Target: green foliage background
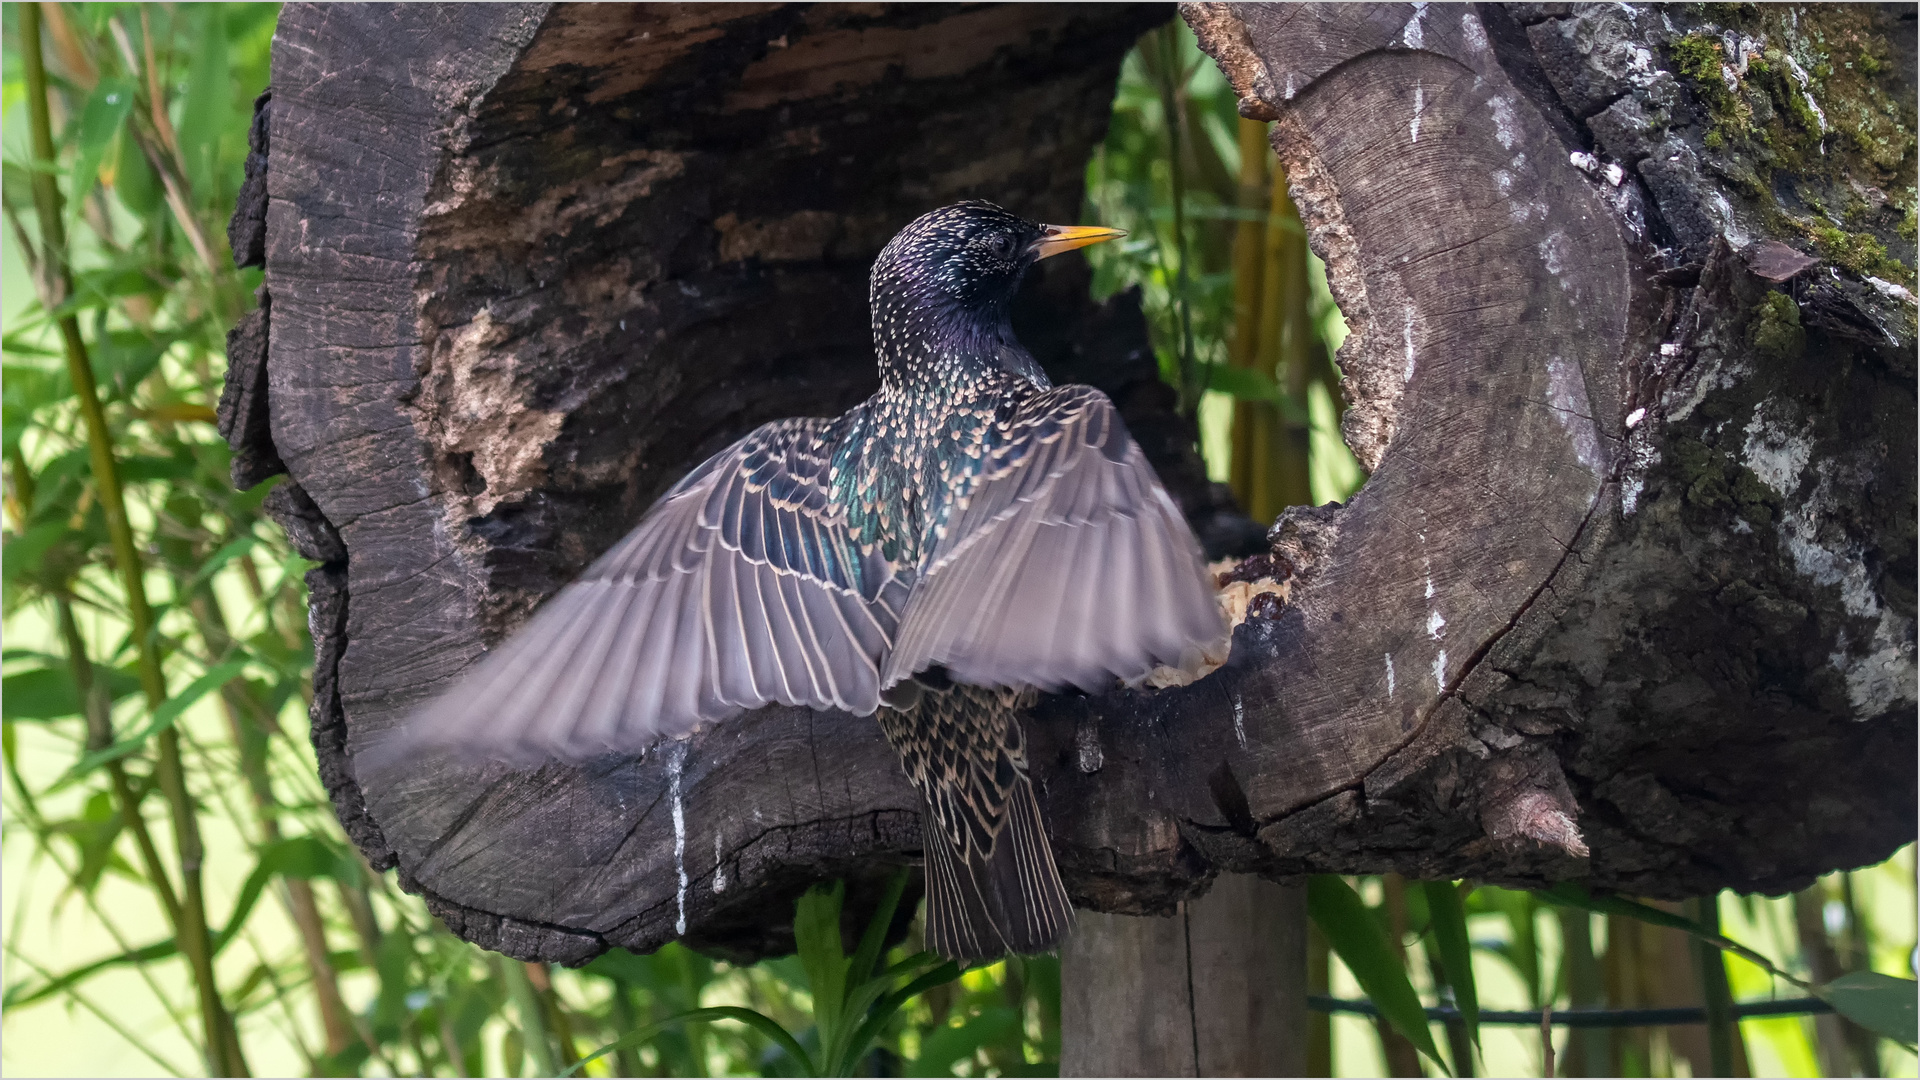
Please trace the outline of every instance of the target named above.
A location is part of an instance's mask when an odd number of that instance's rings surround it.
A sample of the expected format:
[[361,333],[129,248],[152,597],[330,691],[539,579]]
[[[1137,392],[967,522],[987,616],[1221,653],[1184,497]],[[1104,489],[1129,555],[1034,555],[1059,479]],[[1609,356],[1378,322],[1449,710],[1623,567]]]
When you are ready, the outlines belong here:
[[[223,230],[239,182],[252,96],[265,84],[275,5],[42,5],[49,104],[61,245],[37,206],[21,4],[4,6],[4,558],[4,1043],[8,1073],[193,1075],[242,1063],[257,1074],[519,1074],[564,1070],[598,1047],[694,1008],[752,1009],[791,1033],[812,1060],[869,1013],[847,995],[862,961],[816,932],[800,955],[740,969],[671,945],[648,957],[615,952],[576,972],[519,964],[463,944],[357,857],[326,805],[304,732],[311,664],[300,559],[258,508],[269,486],[236,493],[213,421],[227,328],[252,305],[259,272],[233,270]],[[1127,62],[1108,141],[1089,169],[1089,215],[1133,232],[1127,244],[1092,249],[1099,292],[1141,286],[1165,374],[1199,413],[1210,463],[1223,480],[1235,398],[1279,401],[1276,386],[1223,373],[1235,318],[1230,232],[1250,212],[1231,192],[1240,164],[1232,94],[1181,28],[1150,36]],[[1462,1032],[1404,1016],[1408,1001],[1477,1000],[1487,1009],[1627,1003],[1629,920],[1491,887],[1404,883],[1390,877],[1317,880],[1314,912],[1336,952],[1320,969],[1330,993],[1399,1007],[1399,1034],[1352,1016],[1329,1023],[1323,1063],[1345,1074],[1474,1063]],[[876,1050],[848,1056],[857,1068],[907,1075],[1049,1075],[1059,1057],[1059,961],[1035,957],[973,970],[903,999],[900,1011],[875,1020]],[[1724,897],[1703,911],[1789,973],[1805,976],[1823,947],[1846,967],[1908,974],[1915,933],[1911,847],[1884,866],[1828,879],[1798,898]],[[709,1013],[703,1022],[669,1024],[584,1066],[586,1075],[781,1075],[795,1066],[767,1030]],[[1741,1024],[1754,1071],[1812,1074],[1823,1062],[1913,1074],[1912,1053],[1797,1017]],[[1291,407],[1312,420],[1314,498],[1345,498],[1361,479],[1337,438],[1338,397],[1321,385]],[[1670,1073],[1680,1057],[1664,1032],[1568,1045],[1559,1051],[1628,1076]],[[1479,1068],[1516,1074],[1540,1067],[1538,1032],[1490,1028],[1479,1034]],[[1737,999],[1797,992],[1755,965],[1733,959],[1722,968]],[[871,961],[897,996],[920,970],[906,946]],[[126,549],[116,554],[114,506],[94,450],[104,446],[124,490]],[[1336,348],[1344,330],[1319,278],[1309,328]],[[92,372],[104,427],[92,442],[76,370]],[[208,1016],[231,1015],[231,1037]]]

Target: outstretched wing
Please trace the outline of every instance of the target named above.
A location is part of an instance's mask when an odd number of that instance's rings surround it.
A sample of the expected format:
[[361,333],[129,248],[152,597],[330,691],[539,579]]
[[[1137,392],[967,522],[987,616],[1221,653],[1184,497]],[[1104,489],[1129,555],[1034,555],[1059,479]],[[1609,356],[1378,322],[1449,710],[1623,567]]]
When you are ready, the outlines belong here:
[[989,442],[983,467],[955,504],[923,563],[881,676],[887,687],[933,665],[944,665],[959,682],[977,685],[1106,688],[1117,678],[1136,678],[1160,664],[1180,664],[1227,633],[1196,540],[1106,396],[1086,386],[1062,386],[1030,396]]
[[436,746],[511,760],[580,759],[608,752],[630,753],[703,724],[774,702],[869,714],[878,706],[879,668],[909,588],[882,559],[853,543],[826,490],[832,444],[827,419],[769,423],[706,462],[669,491],[633,531],[539,609],[531,620],[466,673],[454,688],[410,717],[398,741],[408,747]]

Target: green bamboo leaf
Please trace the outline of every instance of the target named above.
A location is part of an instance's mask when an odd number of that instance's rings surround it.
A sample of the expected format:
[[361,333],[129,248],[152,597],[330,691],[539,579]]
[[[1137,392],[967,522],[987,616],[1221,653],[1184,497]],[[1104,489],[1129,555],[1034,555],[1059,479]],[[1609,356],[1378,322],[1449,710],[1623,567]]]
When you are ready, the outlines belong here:
[[0,374],[0,417],[0,436],[9,455],[13,453],[42,408],[62,402],[73,395],[73,388],[63,373],[11,362]]
[[1308,879],[1309,913],[1370,999],[1394,1027],[1440,1068],[1445,1069],[1428,1025],[1424,1009],[1377,920],[1351,886],[1340,876],[1321,874]]
[[1264,372],[1255,369],[1238,367],[1226,364],[1212,364],[1207,370],[1206,389],[1227,394],[1239,400],[1258,401],[1278,401],[1282,395],[1274,380]]
[[820,1026],[823,1038],[821,1055],[823,1067],[831,1074],[840,1075],[852,1067],[853,1061],[867,1047],[857,1039],[859,1032],[848,1025],[853,1018],[867,1016],[869,1008],[890,989],[894,976],[891,971],[872,978],[872,971],[884,947],[886,935],[908,880],[909,872],[904,868],[890,880],[867,926],[854,956],[847,964],[842,979],[842,1000],[835,1011],[835,1024]]
[[[92,342],[92,363],[98,379],[107,391],[110,400],[123,400],[131,396],[135,388],[151,374],[176,339],[176,335],[152,335],[131,331],[95,332]],[[152,279],[140,271],[120,271],[88,278],[82,287],[98,290],[106,306],[115,306],[123,296],[152,292]]]
[[69,192],[66,207],[69,231],[80,217],[83,202],[97,181],[100,169],[133,104],[134,84],[125,78],[111,77],[101,79],[90,95],[71,131],[74,154]]
[[[49,666],[16,672],[0,680],[0,716],[7,720],[25,720],[44,721],[82,715],[82,703],[70,668]],[[95,678],[103,681],[112,699],[117,700],[139,690],[138,677],[119,669],[95,667]]]
[[1920,1039],[1920,1031],[1916,1030],[1916,982],[1870,971],[1848,973],[1819,989],[1820,995],[1831,1004],[1837,1012],[1863,1027],[1911,1047]]
[[[40,486],[57,485],[66,480],[90,481],[90,465],[88,448],[81,446],[58,455],[45,463],[40,469],[37,481]],[[63,508],[66,513],[72,513],[71,508]]]
[[1472,909],[1500,914],[1509,922],[1509,941],[1482,942],[1481,947],[1506,961],[1526,986],[1530,1005],[1536,1008],[1543,1004],[1539,951],[1535,933],[1534,910],[1541,903],[1535,895],[1526,891],[1505,889],[1497,886],[1483,886],[1468,897],[1467,904]]
[[214,935],[213,949],[217,952],[235,937],[266,887],[275,876],[300,879],[326,877],[351,885],[357,880],[357,865],[317,838],[310,835],[284,839],[262,846],[254,869],[244,883],[225,926]]
[[[526,1054],[524,1037],[519,1029],[510,1027],[503,1035],[501,1047],[501,1052],[504,1074],[508,1076],[520,1076]],[[346,1075],[359,1075],[355,1073]]]
[[872,975],[874,966],[879,957],[899,902],[908,882],[909,871],[903,867],[890,881],[864,933],[848,972],[849,981],[857,984],[867,981]]
[[937,1077],[951,1075],[955,1063],[972,1056],[984,1046],[1017,1038],[1021,1030],[1021,1018],[1010,1008],[1001,1006],[986,1009],[974,1014],[958,1025],[944,1025],[924,1035],[921,1040],[919,1057],[907,1064],[905,1075],[912,1077]]
[[692,1021],[730,1019],[744,1023],[765,1035],[802,1067],[802,1076],[813,1077],[820,1075],[809,1057],[796,1039],[774,1020],[752,1009],[732,1006],[720,1006],[690,1010],[648,1025],[599,1048],[558,1075],[562,1077],[573,1076],[594,1060],[621,1050],[639,1048],[670,1027]]
[[[1470,1038],[1475,1044],[1479,1044],[1477,991],[1472,965],[1471,945],[1467,929],[1465,912],[1458,889],[1449,881],[1422,883],[1430,925],[1448,981]],[[1455,1062],[1457,1072],[1467,1063]]]
[[202,201],[217,193],[220,138],[241,127],[233,123],[233,92],[224,22],[226,5],[208,4],[182,9],[190,15],[193,38],[177,134],[191,187]]
[[129,455],[120,461],[121,479],[128,484],[185,479],[195,474],[197,464],[190,455],[163,457],[155,455]]
[[[0,399],[10,411],[9,420],[15,413],[24,419],[29,419],[41,409],[57,404],[71,397],[72,389],[64,370],[47,368],[25,364],[9,364],[0,369]],[[11,342],[6,348],[9,353],[20,353]],[[17,433],[11,433],[9,437],[17,442]]]
[[232,539],[211,554],[200,566],[193,577],[180,591],[185,594],[191,594],[210,581],[221,570],[260,543],[257,535],[249,532]]
[[[57,359],[64,355],[57,347],[36,341],[35,337],[44,337],[50,332],[48,323],[36,307],[28,311],[22,311],[20,320],[24,325],[9,329],[0,339],[0,350],[16,356],[46,359]],[[7,365],[5,379],[9,385],[16,376],[16,367]],[[33,368],[27,370],[43,370],[50,374],[64,374],[59,368]],[[11,393],[12,387],[7,384],[6,389]]]
[[138,218],[147,219],[160,210],[164,195],[163,187],[146,156],[130,132],[123,129],[116,143],[109,164],[111,185],[120,202]]
[[844,881],[814,885],[796,903],[794,930],[797,953],[806,972],[813,999],[816,1025],[821,1033],[823,1047],[831,1044],[841,1025],[848,966],[840,935],[840,917],[844,896]]
[[171,938],[86,964],[35,985],[19,983],[8,986],[0,999],[0,1008],[9,1009],[21,1008],[68,990],[92,976],[116,967],[147,963],[175,956],[178,951],[174,940]]
[[125,819],[119,812],[113,796],[105,791],[97,791],[87,799],[81,818],[53,826],[54,830],[68,837],[80,849],[82,857],[80,865],[70,873],[67,885],[71,891],[91,894],[105,871],[110,867],[123,873],[131,880],[139,881],[139,873],[116,852],[115,845],[124,827]]
[[[884,1027],[906,1002],[934,987],[957,980],[962,972],[958,964],[948,961],[910,982],[906,986],[883,997],[876,1003],[850,1041],[850,1045],[863,1052]],[[842,1075],[851,1071],[851,1065],[858,1060],[859,1053],[852,1054]],[[939,959],[923,952],[913,959],[925,958],[929,962]]]
[[645,987],[656,981],[651,957],[638,955],[621,948],[614,948],[592,960],[581,970],[602,976],[629,987]]
[[[416,983],[412,970],[415,958],[414,937],[403,923],[383,934],[374,949],[375,973],[379,981],[379,987],[372,1007],[371,1026],[377,1037],[383,1040],[398,1038],[407,1015],[406,997]],[[519,978],[525,979],[525,968],[518,968]]]
[[108,762],[121,759],[141,749],[149,739],[172,727],[181,714],[209,692],[240,676],[248,663],[244,658],[226,662],[209,669],[154,710],[147,724],[131,736],[117,742],[112,746],[85,755],[64,776],[48,789],[49,793],[60,790]]
[[[63,541],[81,536],[69,528],[67,519],[63,518],[32,524],[23,532],[8,536],[0,553],[0,572],[9,583],[47,580],[41,576],[47,554]],[[57,716],[72,715],[73,711],[53,714]],[[54,563],[58,564],[63,561],[55,558]],[[58,582],[46,582],[51,587]]]
[[1616,895],[1591,893],[1586,887],[1574,882],[1562,882],[1549,890],[1536,891],[1535,895],[1553,904],[1578,908],[1603,914],[1628,916],[1649,923],[1674,928],[1747,960],[1773,975],[1810,992],[1817,991],[1811,984],[1780,968],[1764,955],[1749,947],[1706,928],[1691,919]]

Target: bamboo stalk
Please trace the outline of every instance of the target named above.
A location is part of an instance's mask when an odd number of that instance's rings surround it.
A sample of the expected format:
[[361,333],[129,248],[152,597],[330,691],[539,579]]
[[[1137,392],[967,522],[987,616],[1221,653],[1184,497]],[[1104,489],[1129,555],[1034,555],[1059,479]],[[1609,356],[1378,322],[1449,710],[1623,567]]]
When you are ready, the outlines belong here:
[[99,74],[96,66],[60,5],[51,3],[42,8],[47,35],[52,41],[66,76],[80,89],[91,91],[98,82]]
[[[21,804],[21,816],[35,838],[37,852],[55,865],[64,879],[71,883],[79,877],[79,868],[68,864],[48,841],[53,830],[40,811],[24,778],[18,771],[16,760],[10,756],[5,761],[6,774]],[[81,893],[88,910],[122,953],[134,952],[135,945],[127,939],[102,907],[95,891],[82,889]],[[157,984],[147,962],[137,962],[132,966],[174,1022],[184,1029],[189,1027],[188,1019],[182,1016],[172,1000]],[[91,680],[91,661],[86,659],[83,640],[77,653],[73,649],[73,642],[68,640],[69,656],[79,655],[87,667],[86,683],[79,686],[83,708],[99,707],[100,699],[91,692],[96,685]],[[149,838],[146,844],[150,857],[157,862],[158,854]],[[9,937],[16,940],[21,936],[17,921]],[[26,910],[24,906],[16,911],[16,919],[22,918]],[[72,619],[71,606],[68,602],[66,615]],[[74,636],[79,635],[76,624],[72,629]],[[116,797],[116,806],[126,805]],[[140,821],[140,829],[144,832],[144,821]],[[123,816],[122,827],[127,827]]]
[[[1311,1010],[1308,1020],[1307,1076],[1332,1077],[1334,1068],[1331,1014]],[[1315,923],[1308,922],[1308,985],[1310,994],[1330,995],[1331,961],[1331,943]]]
[[532,1061],[537,1076],[553,1076],[558,1073],[545,1011],[529,975],[528,966],[516,961],[495,959],[503,976],[509,997],[519,1017],[523,1048]]
[[[1824,925],[1825,891],[1821,882],[1793,895],[1796,936],[1811,979],[1815,984],[1825,984],[1844,974],[1845,970]],[[1848,1022],[1836,1013],[1814,1017],[1817,1056],[1823,1076],[1847,1076],[1856,1072],[1851,1039],[1843,1026]],[[1862,1076],[1872,1074],[1860,1069]]]
[[540,962],[527,962],[526,967],[527,975],[544,1009],[546,1018],[560,1052],[562,1065],[571,1066],[579,1062],[579,1054],[574,1041],[571,1022],[560,1002],[552,982],[549,966]]
[[[182,919],[180,904],[158,850],[139,808],[141,797],[135,790],[121,759],[107,763],[110,781],[124,826],[134,838],[151,885],[167,916],[169,925],[177,931]],[[111,725],[110,704],[96,693],[92,664],[68,598],[60,595],[56,600],[57,619],[68,652],[69,666],[74,679],[88,728],[87,746],[90,751],[112,746],[114,737]]]
[[19,446],[15,444],[6,450],[6,458],[8,489],[5,500],[7,514],[16,532],[24,532],[31,513],[36,488],[35,479]]
[[[1464,1019],[1455,1017],[1445,1021],[1444,1028],[1454,1077],[1472,1077],[1477,1075],[1474,1058],[1474,1048]],[[1456,1001],[1451,975],[1436,949],[1430,948],[1425,952],[1430,974],[1440,1006],[1454,1006]]]
[[[1731,994],[1725,968],[1725,961],[1719,949],[1706,941],[1693,937],[1690,944],[1706,1010],[1710,1075],[1721,1077],[1739,1077],[1748,1075],[1743,1054],[1736,1060],[1736,1046],[1739,1040],[1737,1022],[1733,1019]],[[1688,915],[1711,933],[1718,933],[1719,923],[1717,895],[1687,901]]]
[[1310,288],[1305,230],[1298,210],[1289,195],[1285,171],[1275,167],[1269,233],[1279,271],[1274,356],[1282,387],[1293,409],[1281,416],[1281,436],[1276,442],[1275,498],[1284,506],[1309,505],[1313,502],[1310,485],[1310,430],[1305,411],[1315,355],[1312,346],[1319,336],[1309,317]]
[[1180,106],[1178,47],[1177,31],[1173,23],[1159,30],[1161,54],[1157,81],[1169,144],[1169,177],[1175,253],[1177,257],[1174,299],[1180,334],[1180,411],[1191,418],[1195,413],[1205,384],[1200,373],[1196,370],[1189,291],[1190,263],[1185,214],[1185,173],[1182,149],[1183,110]]
[[[1308,318],[1309,289],[1304,228],[1287,192],[1285,172],[1274,164],[1268,192],[1268,212],[1259,285],[1259,321],[1249,367],[1276,378],[1291,404],[1304,407],[1308,382],[1312,377],[1317,335]],[[1247,422],[1244,443],[1236,442],[1236,464],[1242,464],[1244,481],[1235,488],[1250,516],[1261,522],[1273,521],[1287,506],[1311,504],[1310,471],[1310,430],[1303,415],[1289,417],[1270,402],[1246,402],[1252,408],[1236,409],[1236,424],[1244,416]],[[1244,460],[1237,454],[1244,445]]]
[[[87,430],[91,470],[126,593],[130,626],[137,649],[141,682],[150,708],[157,709],[168,698],[150,610],[144,591],[143,566],[131,529],[108,428],[77,319],[70,314],[57,319],[70,376]],[[218,993],[201,881],[202,843],[181,760],[178,733],[171,729],[159,735],[159,779],[171,811],[182,883],[181,920],[176,926],[176,939],[192,970],[200,1000],[208,1065],[220,1075],[246,1075],[246,1068],[232,1021]],[[72,291],[55,169],[47,82],[42,53],[40,4],[26,4],[20,10],[20,42],[27,93],[33,157],[32,193],[41,228],[42,249],[54,310]]]
[[[633,991],[623,984],[615,983],[612,990],[609,1017],[616,1032],[623,1035],[636,1029],[640,1026],[632,1000]],[[638,1047],[626,1047],[615,1052],[615,1075],[633,1077],[642,1076],[643,1064]]]
[[[1267,142],[1267,125],[1241,117],[1238,128],[1240,164],[1236,205],[1244,216],[1236,223],[1232,257],[1234,281],[1234,324],[1229,343],[1229,362],[1238,368],[1257,370],[1263,291],[1262,275],[1266,262],[1266,213],[1270,187],[1269,170],[1271,152]],[[1263,440],[1261,429],[1272,406],[1262,401],[1236,400],[1233,409],[1229,485],[1241,507],[1251,510],[1254,503],[1254,462]]]
[[[1382,875],[1383,903],[1390,946],[1402,969],[1406,967],[1407,959],[1405,941],[1408,924],[1405,896],[1405,879],[1398,872]],[[1376,1026],[1390,1075],[1396,1077],[1419,1077],[1424,1075],[1418,1051],[1409,1039],[1393,1028],[1383,1015],[1376,1018]]]
[[[456,1076],[471,1076],[475,1073],[469,1069],[464,1052],[459,1046],[448,1011],[443,1008],[440,1012],[437,1037],[450,1067]],[[617,989],[614,997],[617,1002],[620,993]]]
[[[355,1037],[333,965],[324,927],[310,882],[295,878],[284,879],[279,895],[300,937],[315,992],[329,1055],[345,1050]],[[263,718],[266,711],[244,679],[238,677],[221,688],[221,703],[239,756],[242,774],[248,785],[262,842],[270,844],[282,838],[278,820],[279,803],[273,792],[264,751],[272,726],[258,722],[250,732],[246,717]],[[216,662],[230,655],[235,646],[222,611],[209,583],[202,583],[187,603]]]
[[[1237,206],[1238,179],[1221,156],[1206,126],[1206,108],[1201,100],[1189,94],[1183,94],[1187,173],[1196,188],[1210,196],[1223,208]],[[1198,262],[1208,273],[1230,269],[1232,244],[1238,223],[1225,217],[1213,217],[1196,222]]]
[[[1602,974],[1593,951],[1590,913],[1583,910],[1561,908],[1556,911],[1562,935],[1562,965],[1570,1009],[1600,1008],[1606,1003]],[[1564,1051],[1563,1075],[1598,1076],[1609,1075],[1606,1032],[1596,1030],[1570,1029]]]
[[[1840,901],[1847,920],[1843,940],[1845,947],[1843,964],[1848,971],[1871,971],[1871,934],[1856,900],[1852,871],[1840,873]],[[1849,1022],[1843,1027],[1853,1059],[1854,1068],[1863,1076],[1882,1076],[1879,1054],[1879,1036],[1867,1029]]]
[[[1611,915],[1606,917],[1607,944],[1602,963],[1607,1001],[1618,1008],[1639,1008],[1651,1006],[1657,1001],[1657,964],[1653,962],[1651,950],[1656,946],[1652,928],[1631,917]],[[1653,1030],[1645,1028],[1615,1028],[1609,1034],[1609,1075],[1661,1075],[1655,1071]]]
[[[166,201],[198,257],[210,275],[218,277],[226,266],[218,256],[214,241],[209,240],[204,226],[193,213],[183,159],[167,115],[157,76],[152,67],[151,31],[146,18],[146,12],[142,10],[143,34],[146,40],[148,115],[144,118],[155,130],[155,137],[150,138],[135,124],[129,124],[128,130],[162,182]],[[109,19],[109,27],[130,73],[141,74],[141,66],[119,18]]]
[[[172,1076],[183,1077],[191,1075],[166,1059],[153,1047],[125,1024],[116,1013],[95,1003],[76,986],[69,986],[63,990],[63,996],[84,1008],[132,1047],[139,1051]],[[38,977],[49,981],[58,977],[57,973],[50,971],[23,954],[10,943],[6,946],[7,953],[17,960],[29,966]]]

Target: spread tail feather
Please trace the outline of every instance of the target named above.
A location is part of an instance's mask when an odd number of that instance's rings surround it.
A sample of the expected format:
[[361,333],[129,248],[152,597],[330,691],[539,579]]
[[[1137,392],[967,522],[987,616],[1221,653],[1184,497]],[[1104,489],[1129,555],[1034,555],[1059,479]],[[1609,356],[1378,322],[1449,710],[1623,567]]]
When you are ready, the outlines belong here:
[[954,847],[928,810],[923,817],[927,891],[926,938],[933,951],[946,958],[962,962],[997,958],[1011,952],[1030,954],[1056,949],[1073,925],[1072,907],[1059,876],[1041,820],[1030,782],[1022,775],[1009,793],[1006,822],[986,858],[965,859]]

